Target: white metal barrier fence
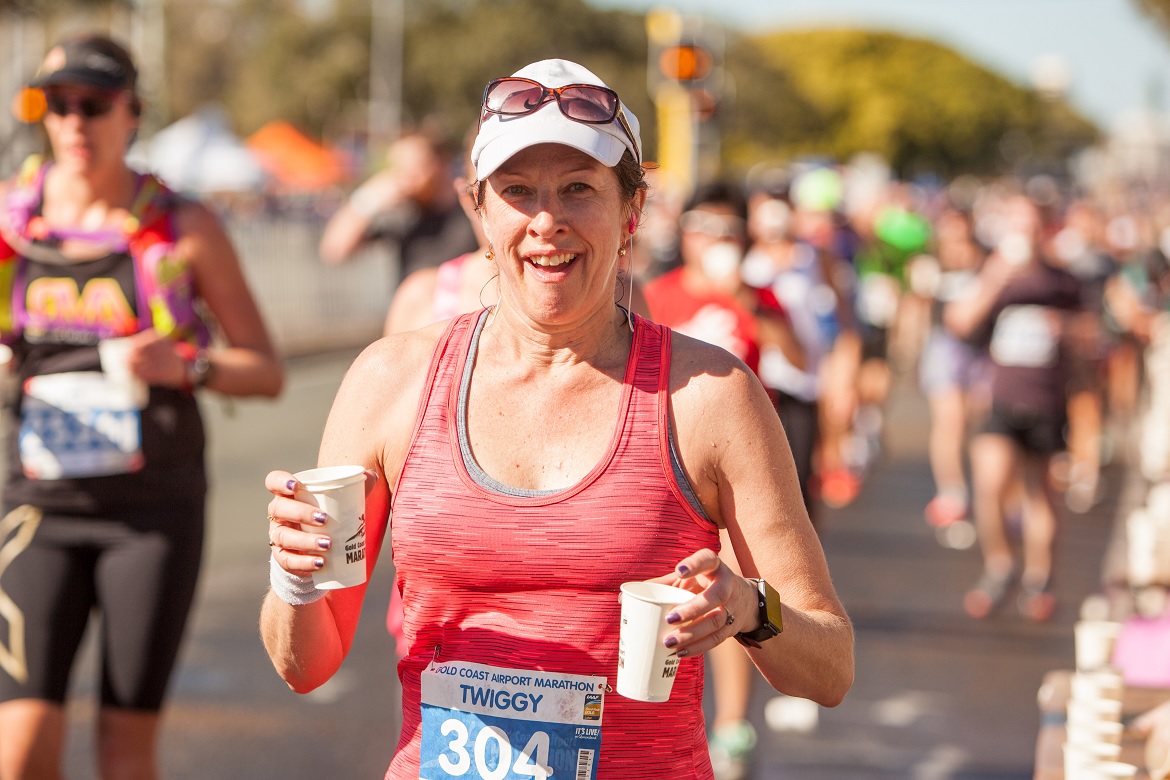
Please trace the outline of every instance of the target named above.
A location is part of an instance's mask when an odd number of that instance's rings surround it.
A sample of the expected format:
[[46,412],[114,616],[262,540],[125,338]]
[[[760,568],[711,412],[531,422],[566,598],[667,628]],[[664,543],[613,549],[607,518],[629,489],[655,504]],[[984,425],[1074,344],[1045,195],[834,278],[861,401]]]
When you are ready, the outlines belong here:
[[272,335],[282,354],[289,356],[365,345],[380,336],[390,298],[397,283],[397,263],[393,252],[385,245],[371,245],[342,266],[327,266],[319,258],[317,249],[323,227],[321,220],[297,220],[285,217],[227,217],[224,222],[240,256],[244,272]]

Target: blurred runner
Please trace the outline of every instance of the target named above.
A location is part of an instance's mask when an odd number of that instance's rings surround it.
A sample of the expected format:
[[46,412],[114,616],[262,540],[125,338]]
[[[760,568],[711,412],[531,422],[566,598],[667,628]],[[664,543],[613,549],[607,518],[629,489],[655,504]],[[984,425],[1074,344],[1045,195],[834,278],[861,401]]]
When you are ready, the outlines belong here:
[[[645,293],[654,320],[679,332],[725,348],[758,373],[762,354],[776,350],[788,364],[803,368],[804,358],[782,307],[770,291],[750,287],[742,280],[741,269],[747,237],[747,205],[740,190],[727,182],[714,182],[698,186],[680,218],[680,247],[682,266],[647,283]],[[754,673],[752,663],[741,647],[726,643],[710,651],[715,707],[709,743],[713,768],[718,780],[742,780],[750,769],[757,736],[747,716]],[[721,558],[730,568],[738,570],[733,544],[723,531]],[[808,448],[803,441],[792,448]]]
[[1024,195],[1012,195],[1002,205],[1002,233],[979,275],[976,294],[950,303],[945,312],[946,324],[959,336],[988,345],[992,372],[990,413],[971,443],[973,507],[985,569],[964,600],[964,608],[971,617],[986,618],[1004,601],[1015,577],[1015,560],[1005,527],[1004,503],[1019,479],[1023,517],[1023,558],[1018,605],[1022,614],[1034,621],[1048,620],[1056,605],[1051,582],[1058,510],[1049,477],[1052,459],[1065,448],[1068,377],[1067,336],[1072,316],[1081,309],[1080,285],[1070,273],[1056,266],[1044,252],[1042,216],[1038,208]]
[[[0,307],[5,313],[2,337],[11,347],[18,390],[5,400],[7,452],[0,545],[0,778],[60,778],[71,671],[93,612],[100,634],[98,667],[97,766],[101,778],[154,779],[160,715],[194,598],[203,547],[207,486],[204,427],[195,392],[202,387],[232,396],[276,396],[282,387],[282,368],[232,246],[220,223],[204,205],[175,195],[153,176],[129,169],[124,159],[142,110],[136,67],[123,46],[101,35],[83,34],[51,48],[33,82],[48,109],[42,122],[53,152],[52,163],[28,165],[20,179],[0,185]],[[203,312],[215,320],[222,343],[213,343]],[[113,362],[109,350],[120,345],[123,359]]]
[[984,258],[984,251],[975,241],[969,216],[955,209],[946,209],[935,221],[934,258],[915,260],[910,267],[910,284],[914,292],[930,302],[930,328],[919,363],[919,383],[929,405],[931,425],[927,452],[937,492],[925,508],[926,521],[940,530],[970,517],[970,494],[965,471],[965,456],[972,403],[979,404],[973,396],[985,365],[981,351],[953,334],[944,325],[944,311],[949,304],[974,293],[979,270]]
[[474,250],[477,242],[470,223],[452,190],[451,153],[443,141],[421,132],[404,135],[390,147],[387,156],[387,168],[374,174],[354,192],[327,223],[318,249],[325,263],[336,264],[347,261],[366,243],[387,240],[395,246],[398,258],[398,280],[419,269],[434,267],[449,259]]

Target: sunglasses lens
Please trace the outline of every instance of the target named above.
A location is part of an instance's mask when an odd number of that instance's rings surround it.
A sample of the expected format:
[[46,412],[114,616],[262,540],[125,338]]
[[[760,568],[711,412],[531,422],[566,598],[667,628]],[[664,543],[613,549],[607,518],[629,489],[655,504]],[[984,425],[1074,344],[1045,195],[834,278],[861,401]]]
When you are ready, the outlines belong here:
[[65,115],[68,110],[68,102],[61,96],[50,93],[46,95],[46,106],[48,111],[53,114],[61,116]]
[[560,92],[560,105],[564,113],[571,118],[583,122],[596,123],[612,121],[615,116],[618,103],[617,96],[605,89],[586,86],[570,86]]
[[46,93],[46,104],[49,112],[58,116],[67,116],[71,114],[76,114],[86,119],[90,119],[102,116],[109,112],[114,102],[114,96],[98,95],[90,95],[69,99],[63,95],[52,93]]
[[487,110],[497,113],[509,115],[519,115],[529,113],[539,106],[545,94],[544,90],[541,86],[530,82],[517,80],[502,80],[490,87],[485,97],[484,106]]
[[112,106],[113,100],[102,97],[93,96],[80,99],[77,104],[78,110],[81,115],[86,118],[94,118],[106,114]]

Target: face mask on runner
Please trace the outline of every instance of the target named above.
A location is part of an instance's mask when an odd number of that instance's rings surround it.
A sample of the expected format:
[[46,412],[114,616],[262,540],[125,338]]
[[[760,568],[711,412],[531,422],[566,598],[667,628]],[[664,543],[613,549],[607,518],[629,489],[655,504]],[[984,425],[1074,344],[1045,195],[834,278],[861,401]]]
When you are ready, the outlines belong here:
[[1032,242],[1025,233],[1013,231],[1004,234],[997,246],[997,252],[1005,261],[1012,265],[1022,265],[1031,261],[1033,254]]
[[743,258],[743,251],[736,243],[722,241],[713,244],[706,249],[700,257],[701,265],[705,275],[714,280],[722,280],[733,276],[738,272],[740,264]]

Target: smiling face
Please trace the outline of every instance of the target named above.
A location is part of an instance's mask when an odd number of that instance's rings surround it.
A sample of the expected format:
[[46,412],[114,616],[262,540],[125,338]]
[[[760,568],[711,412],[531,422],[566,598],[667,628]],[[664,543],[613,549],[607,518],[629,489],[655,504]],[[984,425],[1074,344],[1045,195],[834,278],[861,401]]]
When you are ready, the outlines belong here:
[[84,86],[64,84],[45,88],[49,109],[44,118],[44,123],[57,164],[82,174],[122,164],[127,147],[138,124],[138,119],[131,107],[132,96],[127,92],[111,92]]
[[489,177],[480,211],[485,233],[494,251],[500,274],[502,303],[537,325],[561,328],[614,308],[614,294],[619,250],[630,237],[629,223],[644,201],[644,193],[639,191],[631,205],[623,196],[614,170],[585,154],[560,144],[540,144],[520,151],[505,162]]

